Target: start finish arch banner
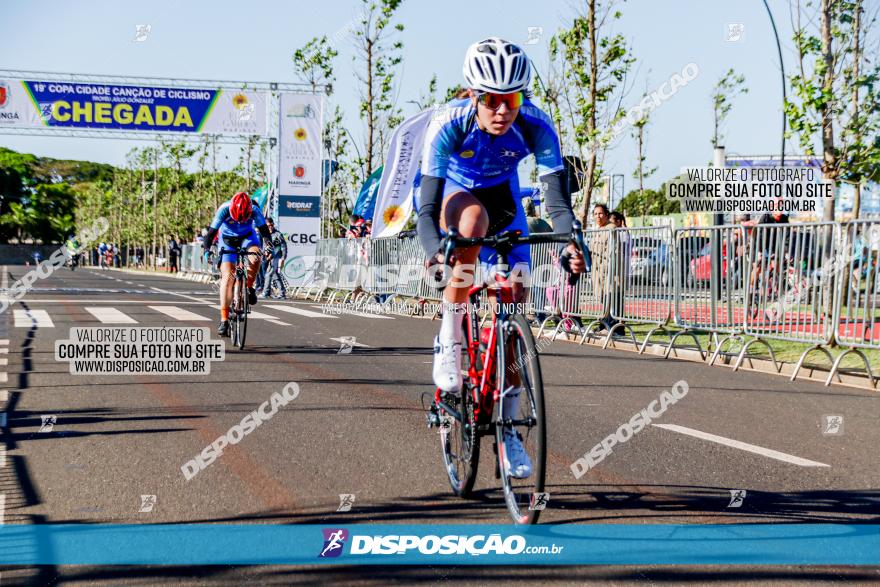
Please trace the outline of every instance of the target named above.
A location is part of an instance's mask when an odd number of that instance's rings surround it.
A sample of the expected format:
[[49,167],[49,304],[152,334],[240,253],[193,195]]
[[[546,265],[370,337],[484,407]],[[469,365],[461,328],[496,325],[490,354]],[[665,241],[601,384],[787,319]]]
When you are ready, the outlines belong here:
[[191,88],[33,80],[0,79],[0,127],[106,130],[228,135],[267,135],[267,92],[262,92],[216,88]]

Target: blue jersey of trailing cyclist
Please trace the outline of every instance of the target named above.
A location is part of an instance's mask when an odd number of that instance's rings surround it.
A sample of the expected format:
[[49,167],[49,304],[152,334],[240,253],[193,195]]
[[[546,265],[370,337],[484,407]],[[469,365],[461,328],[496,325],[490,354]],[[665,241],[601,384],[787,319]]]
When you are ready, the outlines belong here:
[[253,213],[250,219],[243,223],[236,222],[232,217],[229,209],[231,202],[227,201],[219,207],[210,226],[212,229],[219,230],[221,237],[242,237],[251,234],[255,229],[265,225],[266,221],[258,204],[252,200]]
[[479,129],[475,119],[476,111],[470,99],[453,100],[442,108],[429,124],[425,139],[421,169],[421,175],[450,179],[462,186],[470,188],[490,187],[501,183],[516,174],[519,162],[530,154],[535,154],[539,177],[563,169],[559,141],[550,117],[527,99],[521,107],[515,122],[507,132],[500,136],[494,136]]

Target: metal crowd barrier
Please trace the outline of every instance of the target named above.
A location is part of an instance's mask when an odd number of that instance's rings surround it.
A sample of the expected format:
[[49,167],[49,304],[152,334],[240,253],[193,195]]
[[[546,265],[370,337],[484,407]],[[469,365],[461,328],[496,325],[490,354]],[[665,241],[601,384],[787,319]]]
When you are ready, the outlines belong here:
[[[746,232],[742,226],[718,226],[714,227],[690,227],[676,230],[671,267],[674,287],[673,292],[673,308],[674,324],[683,329],[672,337],[664,355],[668,357],[679,336],[690,336],[703,356],[704,352],[695,332],[712,332],[715,339],[715,350],[709,363],[714,363],[726,341],[742,340],[747,278],[746,247]],[[717,338],[718,333],[725,336],[721,339]],[[720,268],[717,261],[720,257]]]
[[840,228],[840,240],[833,266],[824,268],[823,275],[836,278],[835,325],[833,336],[839,345],[849,348],[839,355],[833,364],[825,385],[829,384],[846,356],[853,353],[861,358],[873,387],[875,379],[868,359],[862,349],[880,349],[880,308],[878,302],[880,295],[880,284],[878,278],[878,259],[880,255],[880,220],[860,220],[851,222]]
[[838,225],[829,222],[779,225],[758,225],[753,228],[748,243],[749,283],[744,325],[744,333],[755,338],[743,347],[734,369],[738,368],[750,345],[757,343],[765,344],[774,360],[772,349],[765,339],[775,339],[811,344],[810,348],[801,355],[792,377],[796,376],[807,355],[814,350],[822,351],[831,361],[831,354],[822,346],[831,342],[834,332],[834,291],[830,281],[820,279],[822,270],[832,261],[835,249],[839,243]]
[[672,314],[673,292],[672,259],[673,251],[673,237],[671,227],[616,228],[613,232],[613,251],[612,255],[610,317],[618,322],[609,329],[605,345],[617,329],[628,329],[634,345],[638,344],[630,323],[655,324],[646,336],[640,352],[644,350],[654,332],[667,324]]
[[[851,353],[861,357],[872,384],[875,380],[864,349],[880,350],[880,220],[866,220],[841,224],[816,222],[782,225],[695,227],[671,230],[667,227],[586,230],[584,236],[592,255],[592,270],[572,286],[558,264],[556,244],[531,245],[532,269],[528,294],[540,323],[539,338],[552,320],[557,322],[553,334],[580,332],[580,343],[606,329],[605,346],[620,329],[638,344],[629,323],[654,325],[638,349],[643,353],[653,334],[671,323],[682,330],[673,334],[664,354],[668,357],[679,336],[690,336],[705,359],[714,344],[710,365],[722,354],[737,357],[734,369],[738,369],[752,344],[765,344],[778,371],[780,367],[768,340],[783,340],[810,345],[800,357],[791,376],[794,380],[808,355],[816,350],[832,358],[826,346],[833,340],[848,349],[834,360],[826,384],[839,371],[842,360]],[[293,293],[321,300],[329,290],[328,303],[351,300],[356,304],[375,298],[415,300],[410,313],[424,310],[425,302],[441,300],[441,292],[424,279],[425,256],[416,237],[375,239],[320,239],[315,258],[304,281]],[[183,271],[206,271],[198,246],[184,245],[180,265]],[[704,352],[696,333],[711,333],[712,343]],[[723,353],[726,343],[742,342],[738,352]]]

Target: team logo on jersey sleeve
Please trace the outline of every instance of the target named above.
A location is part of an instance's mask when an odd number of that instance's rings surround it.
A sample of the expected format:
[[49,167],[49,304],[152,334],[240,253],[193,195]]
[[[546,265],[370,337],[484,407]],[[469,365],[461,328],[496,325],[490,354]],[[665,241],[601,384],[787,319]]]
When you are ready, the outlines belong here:
[[472,158],[475,154],[473,150],[466,150],[459,153],[459,157],[466,159]]

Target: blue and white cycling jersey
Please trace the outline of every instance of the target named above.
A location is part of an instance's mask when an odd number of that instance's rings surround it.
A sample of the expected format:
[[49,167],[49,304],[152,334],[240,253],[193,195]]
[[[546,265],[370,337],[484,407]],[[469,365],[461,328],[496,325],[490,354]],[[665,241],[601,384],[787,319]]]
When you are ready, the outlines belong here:
[[530,154],[534,154],[538,165],[538,175],[542,176],[563,169],[563,165],[559,141],[551,118],[527,99],[521,107],[514,123],[506,133],[500,136],[494,136],[479,129],[475,119],[476,110],[469,98],[449,102],[445,108],[441,108],[429,124],[422,153],[421,175],[448,178],[460,185],[469,188],[489,187],[500,184],[516,174],[519,162]]
[[219,207],[210,226],[212,228],[219,231],[221,237],[240,237],[250,235],[255,229],[265,225],[266,221],[258,204],[252,200],[253,213],[251,218],[247,222],[241,223],[234,221],[229,210],[231,202],[227,201]]

